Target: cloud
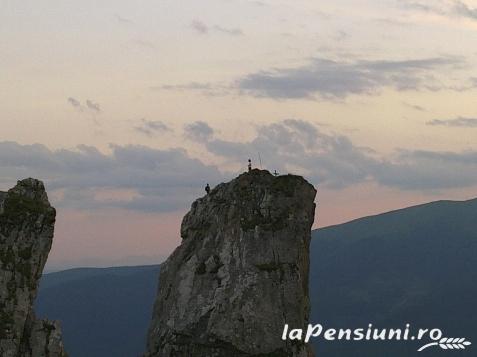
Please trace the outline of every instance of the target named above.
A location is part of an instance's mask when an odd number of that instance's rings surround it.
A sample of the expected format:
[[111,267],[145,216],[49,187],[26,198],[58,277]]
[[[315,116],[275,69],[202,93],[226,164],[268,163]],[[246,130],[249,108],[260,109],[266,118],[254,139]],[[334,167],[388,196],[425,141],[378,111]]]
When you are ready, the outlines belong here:
[[250,0],[249,3],[260,7],[266,7],[270,5],[262,1],[260,1]]
[[130,41],[137,46],[148,49],[155,49],[157,48],[155,44],[153,42],[141,39],[135,39]]
[[114,16],[117,21],[122,24],[127,25],[135,23],[130,19],[123,17],[117,14],[114,15]]
[[191,83],[180,85],[170,85],[154,86],[149,88],[152,90],[177,90],[181,91],[186,90],[210,90],[213,88],[212,84],[208,83],[191,82]]
[[[208,165],[191,157],[183,148],[157,149],[136,145],[112,145],[109,155],[94,147],[81,145],[74,149],[51,150],[41,144],[23,145],[13,142],[0,142],[0,186],[11,187],[19,178],[36,177],[45,181],[54,204],[60,207],[72,207],[80,209],[92,209],[113,207],[139,211],[173,211],[187,208],[193,200],[203,193],[204,182],[213,185],[236,176],[238,167],[245,171],[248,157],[256,158],[259,152],[265,169],[283,174],[290,173],[302,175],[320,188],[339,189],[366,182],[373,182],[383,186],[431,193],[437,190],[477,186],[477,151],[453,152],[397,149],[392,156],[382,157],[369,148],[356,145],[348,136],[326,132],[307,121],[291,119],[257,127],[255,137],[245,142],[230,141],[219,138],[213,128],[202,122],[195,122],[185,128],[187,135],[203,145],[208,152],[225,160],[228,164],[227,168]],[[258,166],[257,159],[252,164]]]
[[431,14],[440,15],[440,16],[453,18],[457,17],[466,18],[472,20],[477,20],[477,8],[473,8],[469,6],[465,3],[459,0],[455,0],[451,1],[434,3],[427,1],[415,1],[401,0],[400,3],[401,7],[405,9],[414,10]]
[[407,107],[408,107],[417,111],[420,111],[423,112],[427,110],[423,107],[419,105],[409,103],[405,102],[401,103],[406,106]]
[[209,27],[203,22],[199,20],[196,19],[191,22],[191,28],[201,35],[204,35],[208,33],[209,31]]
[[101,108],[99,104],[100,103],[96,103],[91,100],[87,99],[86,102],[86,104],[87,108],[94,112],[99,113],[101,112]]
[[[28,177],[35,177],[45,181],[52,197],[56,197],[55,193],[61,192],[62,197],[53,203],[62,207],[74,207],[82,209],[91,209],[105,207],[115,207],[143,211],[172,211],[188,207],[191,201],[202,194],[204,182],[217,183],[223,180],[223,175],[215,168],[190,157],[184,149],[174,149],[162,150],[136,145],[119,146],[115,145],[111,146],[112,154],[104,154],[94,147],[86,146],[79,146],[74,150],[51,150],[42,145],[23,145],[13,142],[0,142],[0,183],[8,188],[18,179]],[[107,196],[116,195],[118,199],[101,199],[102,192],[111,192]]]
[[80,113],[84,113],[89,114],[95,116],[96,114],[100,114],[102,112],[100,104],[89,99],[86,100],[84,104],[79,100],[75,98],[71,97],[70,96],[67,100],[67,101],[72,107]]
[[350,36],[346,31],[340,30],[336,32],[336,33],[333,37],[334,40],[337,41],[342,41],[350,37]]
[[217,25],[211,26],[208,25],[202,21],[197,19],[194,19],[191,23],[191,28],[196,32],[201,35],[206,35],[213,31],[217,33],[219,33],[232,36],[241,36],[245,33],[239,28],[233,28],[225,27]]
[[185,135],[190,139],[195,141],[202,142],[207,141],[213,137],[214,131],[206,122],[201,121],[197,121],[190,124],[185,125],[184,128]]
[[260,97],[266,97],[276,99],[315,99],[317,95],[329,99],[343,98],[355,94],[375,94],[385,87],[389,87],[399,91],[428,89],[429,90],[437,90],[442,89],[433,76],[433,70],[437,69],[442,70],[446,68],[456,68],[463,65],[463,59],[445,57],[394,61],[388,60],[344,62],[318,58],[303,66],[295,68],[280,68],[250,74],[238,80],[236,85],[242,93]]
[[243,31],[239,28],[229,28],[218,26],[216,26],[218,25],[214,26],[214,30],[227,35],[236,36],[242,36],[244,35]]
[[[150,87],[152,91],[164,90],[187,91],[196,91],[209,96],[246,95],[262,98],[269,98],[277,100],[296,99],[315,100],[319,98],[326,100],[340,100],[352,95],[378,95],[384,88],[389,88],[399,91],[437,91],[444,90],[461,92],[477,88],[477,78],[458,79],[459,71],[465,75],[464,69],[468,69],[468,64],[464,58],[448,56],[405,60],[370,60],[338,61],[321,58],[314,58],[304,65],[293,68],[275,68],[248,74],[228,84],[217,83],[192,82],[184,84],[168,84]],[[450,73],[457,75],[442,77]],[[419,110],[417,105],[414,109]]]
[[390,157],[384,158],[379,156],[370,148],[357,146],[345,135],[324,133],[311,123],[300,120],[289,119],[280,122],[258,127],[256,136],[253,140],[243,143],[212,138],[203,142],[208,151],[216,155],[226,158],[228,162],[232,162],[243,166],[248,157],[255,157],[260,153],[264,167],[271,171],[276,170],[281,173],[296,173],[304,176],[318,186],[337,189],[365,182],[375,182],[381,185],[406,190],[418,190],[426,193],[436,190],[477,185],[477,151],[447,152],[399,149]]
[[76,109],[80,111],[83,111],[83,107],[80,102],[76,99],[72,97],[69,97],[67,100],[69,104],[70,104]]
[[399,3],[402,8],[410,10],[415,10],[428,13],[433,13],[443,15],[447,14],[446,13],[446,8],[444,7],[442,3],[436,4],[429,1],[415,1],[403,0],[399,0]]
[[477,151],[451,152],[439,152],[420,150],[400,150],[398,154],[393,161],[385,161],[377,167],[374,177],[376,181],[383,185],[387,186],[396,187],[402,190],[417,190],[424,191],[448,189],[462,187],[470,187],[477,184]]
[[456,117],[458,118],[452,119],[435,119],[426,123],[426,125],[435,126],[457,127],[476,128],[477,128],[477,118]]
[[172,131],[172,129],[164,123],[161,121],[157,121],[147,120],[143,118],[142,120],[141,118],[141,124],[135,127],[135,130],[141,133],[150,137],[155,136],[153,135],[160,134],[166,132]]
[[455,14],[473,20],[477,20],[477,8],[471,8],[467,5],[461,1],[455,1],[453,9]]
[[213,97],[229,95],[233,93],[235,89],[229,85],[225,85],[218,83],[214,84],[210,83],[190,82],[190,83],[174,85],[166,84],[167,85],[153,86],[148,89],[155,91],[159,91],[163,90],[172,91],[194,91],[199,92],[204,95]]
[[205,144],[207,149],[213,154],[224,157],[230,162],[243,163],[250,157],[256,157],[259,152],[266,168],[272,171],[276,170],[281,173],[299,173],[309,178],[312,182],[336,188],[346,186],[366,180],[368,175],[369,168],[375,164],[374,159],[369,156],[370,150],[354,146],[347,137],[339,135],[329,135],[321,132],[313,124],[299,120],[289,119],[281,122],[258,127],[256,138],[248,142],[242,143],[214,139],[208,140]]

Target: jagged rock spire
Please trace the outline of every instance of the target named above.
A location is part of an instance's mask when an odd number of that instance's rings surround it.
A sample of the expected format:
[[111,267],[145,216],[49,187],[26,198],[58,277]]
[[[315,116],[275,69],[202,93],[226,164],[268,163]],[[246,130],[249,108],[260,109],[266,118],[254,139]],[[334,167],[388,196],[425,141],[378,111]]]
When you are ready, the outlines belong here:
[[16,186],[7,192],[0,192],[0,356],[5,357],[62,357],[66,356],[62,346],[61,334],[58,323],[44,320],[36,320],[32,306],[37,293],[38,284],[52,244],[56,212],[49,202],[43,183],[37,180],[29,178],[18,182]]
[[267,171],[254,169],[227,183],[218,185],[208,195],[195,201],[183,220],[181,228],[182,243],[161,267],[159,291],[148,336],[147,357],[192,356],[196,357],[273,356],[312,356],[308,346],[298,341],[282,341],[281,336],[285,323],[300,329],[307,326],[309,315],[308,278],[310,237],[315,208],[314,200],[316,193],[314,187],[301,177],[292,175],[274,176]]

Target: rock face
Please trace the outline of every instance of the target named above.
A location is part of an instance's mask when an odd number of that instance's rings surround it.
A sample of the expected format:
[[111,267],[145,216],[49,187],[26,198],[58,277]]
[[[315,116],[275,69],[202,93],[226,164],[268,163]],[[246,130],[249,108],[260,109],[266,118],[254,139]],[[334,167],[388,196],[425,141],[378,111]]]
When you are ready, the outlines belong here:
[[283,341],[281,337],[284,325],[288,324],[293,328],[305,328],[308,322],[309,312],[308,279],[310,231],[314,218],[316,189],[301,177],[289,175],[275,177],[267,171],[253,170],[225,184],[220,184],[204,197],[195,201],[183,220],[181,228],[182,243],[161,267],[159,291],[149,332],[147,357],[193,356],[198,357],[273,356],[277,357],[300,356],[313,356],[309,347],[299,341]]
[[49,203],[43,184],[39,181],[31,179],[21,181],[12,189],[6,193],[0,192],[0,356],[5,357],[61,357],[66,356],[63,350],[60,330],[57,323],[35,319],[33,304],[36,295],[39,281],[52,244],[56,211]]

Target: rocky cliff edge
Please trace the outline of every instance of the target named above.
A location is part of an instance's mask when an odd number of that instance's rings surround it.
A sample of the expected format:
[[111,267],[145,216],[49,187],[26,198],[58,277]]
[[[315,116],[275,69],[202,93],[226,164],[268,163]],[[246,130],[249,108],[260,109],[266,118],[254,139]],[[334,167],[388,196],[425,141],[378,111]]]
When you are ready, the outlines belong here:
[[33,309],[33,305],[37,292],[38,284],[52,244],[56,212],[49,202],[43,183],[37,180],[29,178],[18,182],[16,186],[7,192],[0,192],[0,356],[5,357],[65,357],[60,330],[58,323],[45,320],[36,320]]
[[198,357],[248,356],[303,357],[312,355],[309,346],[299,341],[282,341],[281,336],[285,323],[300,329],[307,326],[309,315],[308,276],[310,232],[314,218],[316,189],[302,177],[293,175],[275,176],[264,170],[252,170],[227,183],[218,185],[207,195],[195,201],[183,220],[181,228],[182,243],[161,267],[160,285],[149,332],[147,357],[193,356]]

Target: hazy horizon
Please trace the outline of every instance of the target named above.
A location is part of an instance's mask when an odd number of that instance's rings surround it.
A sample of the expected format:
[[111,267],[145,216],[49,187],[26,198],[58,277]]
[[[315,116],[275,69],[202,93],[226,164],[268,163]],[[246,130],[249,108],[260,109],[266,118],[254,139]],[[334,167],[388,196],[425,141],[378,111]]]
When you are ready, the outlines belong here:
[[[44,273],[46,274],[75,269],[86,269],[90,268],[97,269],[104,269],[120,267],[134,267],[158,265],[162,264],[168,257],[168,255],[164,256],[133,256],[121,258],[120,260],[101,263],[99,264],[92,259],[92,265],[88,265],[88,260],[80,262],[82,263],[77,263],[69,261],[63,266],[57,262],[57,267],[47,263]],[[394,212],[413,207],[430,204],[436,202],[440,202],[444,201],[451,202],[463,202],[477,200],[477,196],[466,200],[442,200],[426,202],[411,206],[399,207],[369,215],[354,218],[350,220],[325,226],[312,229],[312,232],[321,228],[327,228],[352,222],[356,220]],[[181,244],[178,240],[177,245]]]

